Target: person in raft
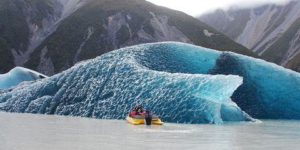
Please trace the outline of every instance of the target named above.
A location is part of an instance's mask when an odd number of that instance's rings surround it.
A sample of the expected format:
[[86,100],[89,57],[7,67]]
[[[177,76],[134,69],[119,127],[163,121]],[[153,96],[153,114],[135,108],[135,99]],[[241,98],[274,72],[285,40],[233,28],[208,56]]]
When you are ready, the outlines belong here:
[[139,106],[133,107],[135,108],[131,111],[129,116],[131,117],[140,116],[144,116],[145,115],[145,111],[143,107],[141,105],[137,105]]

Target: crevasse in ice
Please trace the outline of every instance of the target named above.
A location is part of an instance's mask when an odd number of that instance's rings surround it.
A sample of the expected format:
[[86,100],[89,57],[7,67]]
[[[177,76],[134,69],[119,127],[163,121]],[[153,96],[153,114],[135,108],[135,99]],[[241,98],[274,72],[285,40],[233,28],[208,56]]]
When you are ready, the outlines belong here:
[[5,74],[0,74],[0,90],[3,89],[8,89],[13,87],[25,81],[32,81],[43,78],[44,78],[48,77],[44,75],[39,73],[32,70],[21,67],[16,67],[9,72]]
[[40,80],[30,84],[22,84],[10,91],[0,92],[0,110],[12,112],[22,112],[66,115],[113,119],[124,119],[130,109],[135,105],[142,104],[168,122],[193,123],[221,123],[225,121],[239,121],[252,120],[248,114],[260,118],[277,118],[296,119],[300,118],[299,100],[300,74],[264,61],[228,52],[221,52],[191,45],[179,43],[168,42],[164,43],[146,44],[125,48],[108,53],[94,59],[79,63],[70,69],[46,79]]

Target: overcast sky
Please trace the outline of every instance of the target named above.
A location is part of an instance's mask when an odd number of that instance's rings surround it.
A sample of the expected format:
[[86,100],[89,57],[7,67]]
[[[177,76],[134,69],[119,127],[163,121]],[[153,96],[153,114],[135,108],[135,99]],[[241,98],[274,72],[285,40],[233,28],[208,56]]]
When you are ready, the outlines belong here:
[[213,9],[220,8],[227,8],[232,5],[247,6],[259,5],[265,3],[284,3],[289,0],[146,0],[159,5],[163,6],[182,11],[193,16],[197,16],[208,11],[215,10]]

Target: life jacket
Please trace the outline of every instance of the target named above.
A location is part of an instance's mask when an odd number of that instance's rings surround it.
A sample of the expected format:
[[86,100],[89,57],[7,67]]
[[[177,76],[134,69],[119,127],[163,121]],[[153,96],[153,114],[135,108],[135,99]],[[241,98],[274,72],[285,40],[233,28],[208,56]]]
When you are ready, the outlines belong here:
[[132,116],[130,117],[137,115],[137,111],[134,110],[130,112],[129,116]]
[[133,117],[132,116],[140,115],[144,116],[145,115],[145,111],[144,111],[140,113],[135,110],[134,110],[130,112],[129,116]]

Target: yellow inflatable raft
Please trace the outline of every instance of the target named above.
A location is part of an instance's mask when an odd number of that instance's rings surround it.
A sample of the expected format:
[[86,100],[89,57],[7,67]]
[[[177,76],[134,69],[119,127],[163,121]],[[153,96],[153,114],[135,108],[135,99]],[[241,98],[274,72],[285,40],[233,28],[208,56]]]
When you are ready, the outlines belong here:
[[[128,123],[135,125],[141,125],[145,124],[145,118],[142,116],[137,116],[133,117],[127,116],[126,119]],[[157,117],[153,117],[151,123],[153,125],[163,125],[163,122]]]

